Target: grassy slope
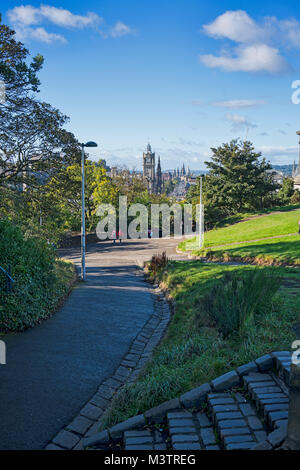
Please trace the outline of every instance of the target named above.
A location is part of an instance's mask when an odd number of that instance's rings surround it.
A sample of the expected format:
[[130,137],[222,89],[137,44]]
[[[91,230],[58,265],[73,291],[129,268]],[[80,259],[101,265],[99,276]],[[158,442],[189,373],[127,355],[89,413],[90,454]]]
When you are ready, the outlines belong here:
[[281,263],[300,265],[300,238],[299,234],[294,236],[289,236],[273,239],[248,243],[244,243],[237,245],[226,245],[220,248],[197,251],[193,252],[196,254],[207,256],[208,258],[218,260],[246,260],[258,263],[283,264]]
[[[300,218],[300,210],[281,213],[275,213],[268,215],[259,217],[222,228],[211,230],[205,234],[205,248],[214,246],[259,239],[281,235],[294,234],[298,232],[298,222]],[[181,243],[178,247],[183,250],[198,249],[194,238]]]
[[[169,289],[171,295],[176,303],[176,312],[169,326],[167,336],[157,349],[151,362],[143,374],[135,384],[124,388],[113,402],[112,406],[105,415],[103,427],[115,423],[144,411],[168,399],[173,398],[194,387],[211,380],[217,376],[272,350],[290,349],[291,344],[295,337],[290,325],[299,321],[300,299],[285,288],[283,296],[281,291],[274,297],[272,309],[254,326],[248,331],[246,336],[241,337],[237,335],[226,340],[222,339],[216,329],[211,327],[196,328],[196,317],[199,313],[197,308],[199,300],[205,293],[209,291],[217,280],[223,277],[226,271],[237,271],[241,277],[246,269],[258,269],[271,270],[267,267],[235,266],[206,265],[197,260],[191,262],[170,262],[166,271],[160,275],[161,280]],[[294,269],[278,267],[273,269],[282,277],[294,278],[298,276]]]

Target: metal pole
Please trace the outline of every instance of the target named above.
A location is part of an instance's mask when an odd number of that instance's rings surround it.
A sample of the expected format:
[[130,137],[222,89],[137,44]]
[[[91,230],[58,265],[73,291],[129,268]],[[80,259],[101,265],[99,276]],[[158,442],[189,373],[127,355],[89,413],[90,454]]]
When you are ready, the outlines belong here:
[[202,203],[202,176],[200,176],[200,203],[199,222],[199,248],[201,249],[203,245],[203,222]]
[[82,163],[81,168],[82,190],[82,217],[81,238],[81,275],[82,281],[85,281],[86,274],[85,261],[86,243],[85,222],[85,159],[84,144],[82,144]]

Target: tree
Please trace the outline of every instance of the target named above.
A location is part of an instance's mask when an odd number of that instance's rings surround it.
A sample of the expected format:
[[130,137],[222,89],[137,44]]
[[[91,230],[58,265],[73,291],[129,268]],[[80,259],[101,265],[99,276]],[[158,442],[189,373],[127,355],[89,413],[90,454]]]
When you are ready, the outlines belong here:
[[247,141],[232,140],[231,142],[211,149],[213,153],[211,161],[205,162],[210,171],[205,179],[204,188],[206,199],[210,201],[210,204],[226,215],[230,215],[239,212],[250,209],[256,209],[264,207],[270,195],[274,195],[277,187],[270,175],[268,175],[267,170],[271,169],[271,165],[262,157],[260,153],[256,153],[251,142]]
[[294,192],[294,184],[292,179],[288,177],[284,177],[283,180],[282,185],[278,193],[278,196],[281,202],[284,203],[288,203],[291,197],[293,196]]
[[6,91],[6,100],[5,109],[10,106],[20,105],[23,98],[28,96],[28,92],[38,92],[38,89],[40,82],[37,76],[37,72],[42,68],[43,62],[43,57],[39,54],[33,58],[32,62],[28,65],[26,61],[28,58],[29,53],[28,51],[21,42],[16,41],[15,36],[15,32],[7,26],[2,23],[2,18],[0,13],[0,79],[5,83]]
[[295,190],[292,195],[289,202],[292,204],[300,204],[300,194],[299,190]]
[[6,92],[6,101],[0,104],[0,185],[7,184],[17,184],[35,185],[37,181],[53,172],[80,155],[80,147],[74,136],[63,128],[68,118],[49,104],[37,100],[36,94],[39,90],[39,80],[37,75],[43,64],[43,57],[38,55],[29,63],[29,52],[21,43],[16,41],[14,37],[14,31],[2,23],[0,17],[0,80],[4,81]]

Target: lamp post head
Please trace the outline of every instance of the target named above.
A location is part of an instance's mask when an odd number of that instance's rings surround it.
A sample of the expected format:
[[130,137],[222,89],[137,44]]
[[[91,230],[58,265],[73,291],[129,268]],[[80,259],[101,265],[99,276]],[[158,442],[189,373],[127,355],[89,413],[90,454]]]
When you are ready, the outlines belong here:
[[92,147],[96,147],[98,146],[97,143],[93,142],[94,141],[90,141],[84,144],[81,145],[84,147],[90,148]]

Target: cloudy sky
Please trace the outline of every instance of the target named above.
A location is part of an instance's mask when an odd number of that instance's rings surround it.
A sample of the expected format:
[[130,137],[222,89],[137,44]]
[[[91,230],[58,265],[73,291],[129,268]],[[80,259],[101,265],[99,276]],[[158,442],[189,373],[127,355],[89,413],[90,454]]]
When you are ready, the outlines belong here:
[[300,86],[300,16],[298,2],[292,0],[253,2],[236,1],[166,0],[61,0],[52,2],[1,0],[1,11],[4,21],[14,28],[19,39],[24,42],[32,54],[40,53],[46,58],[42,76],[41,97],[70,116],[69,127],[81,141],[96,140],[100,146],[93,154],[95,158],[106,158],[108,163],[141,168],[141,155],[148,141],[161,157],[163,169],[176,167],[184,163],[194,169],[201,169],[210,155],[210,148],[237,137],[249,139],[273,163],[288,164],[297,158],[296,130],[300,130],[300,106],[291,101],[294,92],[296,103]]

